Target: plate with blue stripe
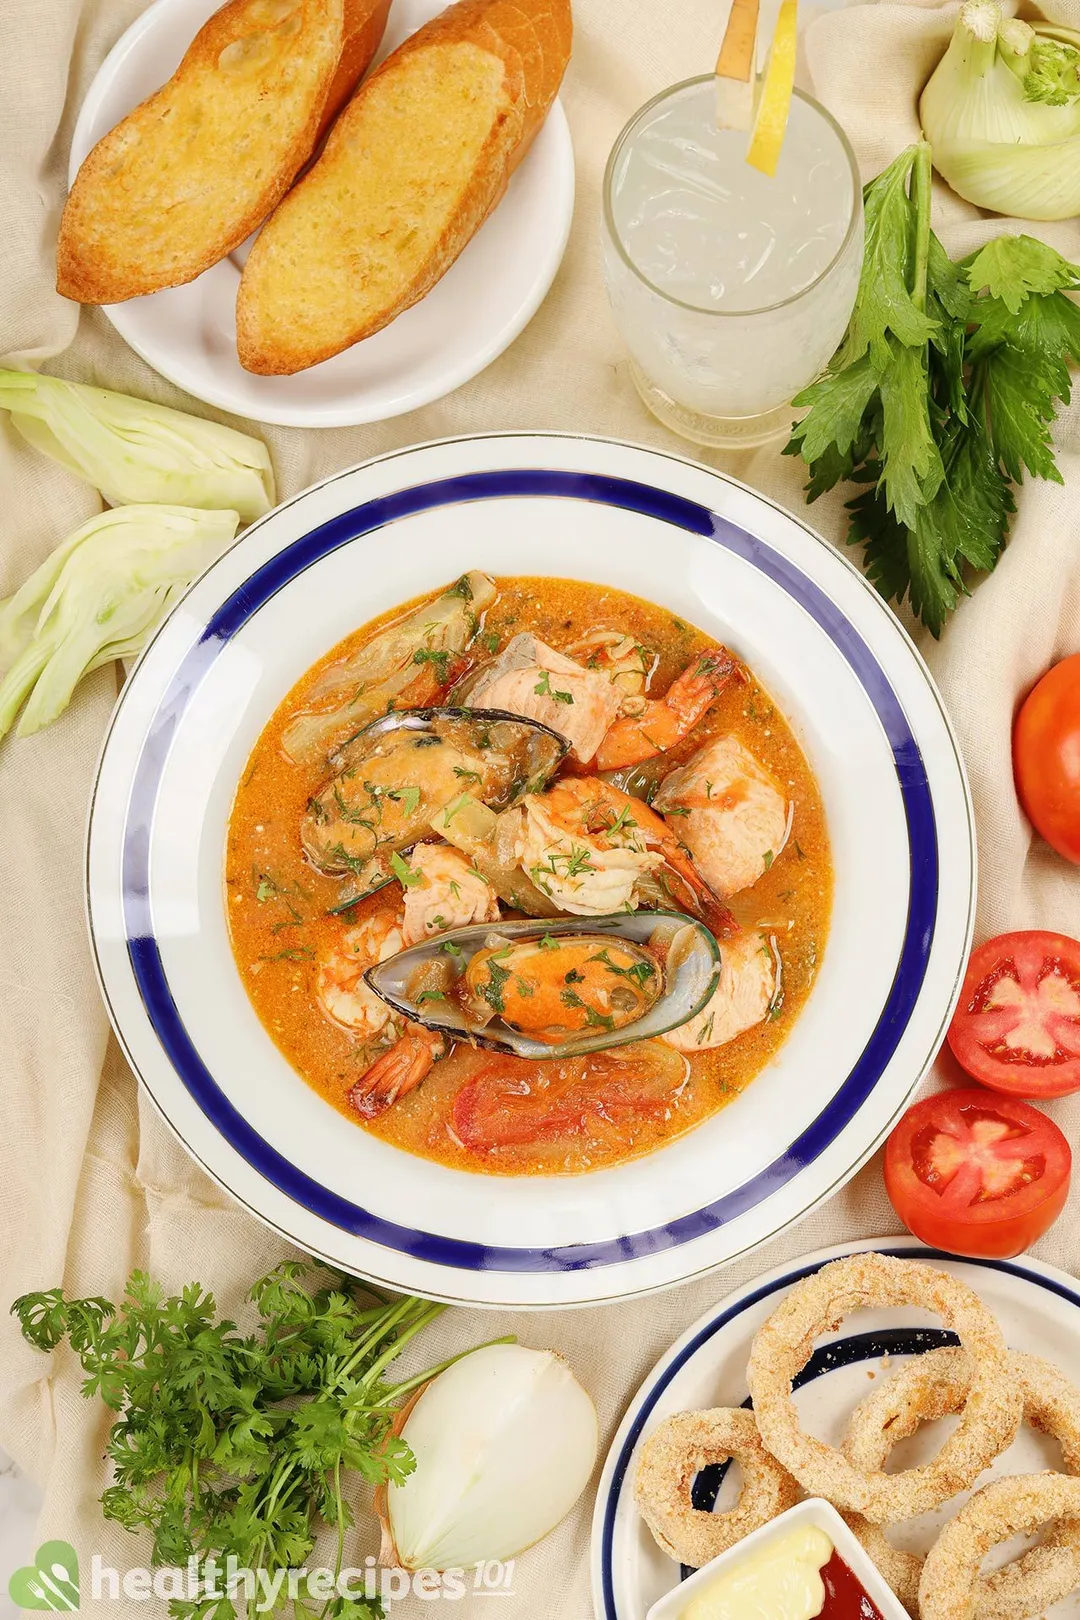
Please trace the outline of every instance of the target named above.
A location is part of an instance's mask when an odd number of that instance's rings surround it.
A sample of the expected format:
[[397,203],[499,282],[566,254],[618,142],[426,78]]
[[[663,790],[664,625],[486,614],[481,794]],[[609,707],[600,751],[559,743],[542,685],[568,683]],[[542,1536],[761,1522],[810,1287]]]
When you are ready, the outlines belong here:
[[[592,1537],[593,1598],[597,1620],[643,1620],[650,1607],[689,1573],[659,1550],[633,1502],[637,1457],[650,1432],[673,1412],[749,1404],[745,1372],[753,1335],[793,1286],[834,1259],[867,1249],[922,1262],[953,1274],[977,1292],[998,1319],[1010,1349],[1044,1357],[1080,1386],[1080,1282],[1026,1255],[1011,1261],[960,1259],[926,1247],[914,1239],[883,1238],[816,1252],[772,1270],[718,1301],[659,1360],[633,1398],[609,1450],[596,1499]],[[793,1386],[801,1422],[809,1432],[831,1444],[840,1443],[854,1407],[872,1388],[915,1356],[958,1341],[929,1312],[908,1308],[858,1311],[821,1339]],[[979,1487],[998,1477],[1062,1468],[1060,1445],[1024,1424],[1014,1443],[978,1478]],[[901,1549],[922,1555],[971,1491],[912,1521],[887,1529],[887,1538]],[[958,1420],[948,1418],[927,1424],[896,1446],[888,1464],[890,1472],[928,1463]],[[692,1483],[694,1505],[706,1511],[727,1511],[738,1497],[738,1470],[725,1465],[703,1470]],[[1074,1620],[1080,1612],[1080,1593],[1047,1611],[1056,1620]],[[994,1563],[1005,1562],[1022,1550],[1017,1540],[995,1550]]]
[[[299,1247],[359,1276],[452,1302],[528,1308],[600,1303],[670,1286],[753,1250],[837,1191],[883,1140],[936,1055],[958,994],[974,925],[975,849],[971,803],[956,740],[928,671],[897,619],[854,566],[796,516],[709,468],[659,452],[587,437],[524,433],[447,441],[388,455],[337,475],[288,501],[251,528],[198,580],[143,654],[118,703],[99,768],[89,830],[87,869],[90,926],[99,978],[116,1032],[137,1075],[187,1150],[240,1202]],[[293,1070],[256,1016],[232,956],[222,894],[226,831],[237,782],[268,719],[305,671],[358,626],[470,569],[613,585],[668,609],[742,657],[785,714],[819,782],[835,869],[832,919],[810,996],[778,1052],[737,1097],[694,1129],[641,1157],[581,1175],[490,1176],[418,1158],[351,1123]]]

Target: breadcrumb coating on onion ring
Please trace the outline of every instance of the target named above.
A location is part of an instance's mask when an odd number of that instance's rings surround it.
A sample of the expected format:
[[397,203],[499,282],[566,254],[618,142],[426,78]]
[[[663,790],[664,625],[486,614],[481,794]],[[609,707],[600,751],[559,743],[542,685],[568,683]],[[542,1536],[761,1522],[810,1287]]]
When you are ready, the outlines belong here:
[[981,1560],[996,1546],[1016,1534],[1030,1534],[1050,1521],[1080,1518],[1080,1478],[1052,1472],[998,1479],[977,1492],[946,1525],[925,1559],[919,1590],[920,1620],[973,1620]]
[[[752,1413],[742,1408],[720,1408],[675,1414],[659,1425],[649,1436],[642,1447],[635,1480],[635,1500],[658,1545],[669,1556],[697,1569],[796,1503],[802,1495],[797,1484],[763,1447]],[[695,1509],[690,1498],[695,1477],[704,1467],[735,1459],[741,1466],[743,1478],[740,1496],[731,1512],[718,1513]]]
[[[894,1523],[926,1513],[968,1486],[1013,1441],[1022,1417],[1023,1392],[1007,1373],[1007,1352],[1001,1330],[989,1309],[970,1288],[951,1275],[919,1263],[868,1251],[831,1262],[795,1286],[755,1334],[747,1376],[759,1432],[766,1447],[810,1494],[823,1496],[843,1511],[859,1512],[874,1524]],[[836,1329],[845,1316],[863,1307],[900,1307],[925,1307],[956,1333],[971,1357],[974,1371],[959,1425],[930,1464],[892,1475],[859,1469],[842,1452],[803,1432],[791,1395],[792,1381],[810,1358],[816,1337]]]
[[[966,1400],[971,1378],[971,1360],[963,1349],[946,1348],[917,1357],[865,1398],[853,1415],[841,1450],[855,1466],[865,1471],[883,1467],[893,1447],[923,1424],[960,1412]],[[1080,1520],[1064,1520],[1054,1525],[1042,1543],[976,1583],[973,1620],[1021,1620],[1041,1613],[1080,1586]],[[1032,1427],[1059,1439],[1066,1474],[1080,1475],[1080,1392],[1053,1364],[1033,1355],[1012,1352],[1008,1361],[1009,1374],[1023,1390],[1024,1420]],[[848,1516],[849,1525],[904,1606],[916,1615],[923,1559],[892,1547],[880,1529],[857,1514]]]

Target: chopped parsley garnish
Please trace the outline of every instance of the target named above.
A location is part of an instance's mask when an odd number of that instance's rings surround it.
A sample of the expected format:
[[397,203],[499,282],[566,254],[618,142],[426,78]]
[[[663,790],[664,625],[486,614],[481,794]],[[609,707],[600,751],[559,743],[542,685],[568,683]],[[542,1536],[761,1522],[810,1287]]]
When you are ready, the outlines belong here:
[[481,639],[487,650],[490,654],[494,654],[498,650],[500,643],[500,634],[493,630],[485,632],[482,636]]
[[463,958],[463,953],[460,947],[451,940],[441,942],[439,949],[443,952],[459,961]]
[[539,681],[534,688],[535,695],[550,696],[554,701],[568,705],[572,705],[574,701],[572,694],[567,691],[556,689],[551,686],[549,672],[541,669]]
[[465,782],[479,783],[483,780],[481,773],[464,767],[454,767],[454,775]]
[[428,648],[419,648],[414,652],[413,663],[417,665],[432,664],[435,668],[436,678],[440,684],[445,684],[448,678],[448,667],[452,654],[448,649],[436,650]]
[[603,963],[612,973],[630,980],[642,987],[654,977],[656,969],[652,963],[644,959],[636,962],[630,967],[623,967],[616,963],[606,948],[588,959]]
[[314,959],[315,951],[308,947],[297,947],[290,949],[284,950],[274,955],[259,956],[258,961],[265,963],[270,963],[282,961],[295,962]]
[[586,1022],[589,1027],[601,1028],[608,1032],[615,1031],[615,1021],[613,1017],[608,1015],[603,1015],[590,1006],[585,1006]]
[[388,796],[400,804],[403,812],[407,818],[411,818],[418,809],[421,797],[421,789],[417,786],[410,786],[404,788],[391,790]]
[[559,941],[549,934],[545,933],[543,937],[537,942],[539,948],[544,949],[558,949]]
[[290,897],[290,891],[306,899],[311,897],[295,883],[286,887],[276,880],[270,873],[257,871],[253,874],[256,885],[256,898],[260,905],[279,900],[288,913],[288,920],[275,924],[273,931],[278,932],[284,927],[300,925],[304,920],[303,915]]
[[472,802],[471,797],[468,793],[463,793],[446,806],[442,818],[442,825],[447,828],[455,816],[465,807]]
[[569,1008],[582,1009],[585,1005],[579,995],[574,990],[563,990],[560,994],[560,999],[563,1004]]
[[467,576],[463,574],[445,594],[449,597],[458,597],[465,601],[472,601],[474,595]]
[[577,969],[570,969],[564,976],[564,982],[568,984],[581,983],[585,981],[585,975]]
[[527,980],[519,976],[515,977],[515,985],[519,996],[523,998],[531,998],[535,993],[535,986]]
[[502,1014],[505,1010],[504,986],[511,975],[509,969],[504,968],[493,958],[488,959],[488,982],[480,988],[479,993],[495,1012]]
[[763,857],[764,871],[768,871],[773,863],[774,859],[774,852],[770,849],[765,852]]
[[444,1002],[448,999],[443,992],[431,989],[425,989],[419,993],[415,1000],[418,1006],[430,1002]]
[[638,823],[632,817],[629,805],[625,805],[607,831],[609,836],[637,827]]
[[423,875],[411,867],[407,863],[399,853],[393,852],[390,858],[390,865],[395,875],[405,888],[410,888],[419,886],[424,882]]
[[591,872],[596,870],[591,859],[591,852],[588,848],[571,844],[570,854],[562,854],[556,853],[551,856],[553,870],[557,861],[565,863],[565,875],[569,878],[575,877],[584,872]]

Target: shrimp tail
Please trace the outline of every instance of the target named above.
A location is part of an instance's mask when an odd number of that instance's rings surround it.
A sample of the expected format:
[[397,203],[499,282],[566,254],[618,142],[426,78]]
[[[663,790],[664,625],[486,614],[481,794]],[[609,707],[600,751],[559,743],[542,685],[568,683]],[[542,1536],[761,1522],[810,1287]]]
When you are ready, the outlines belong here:
[[605,735],[596,757],[595,768],[601,771],[624,769],[669,750],[685,738],[718,699],[730,679],[742,669],[728,649],[721,647],[696,659],[675,679],[662,700],[648,700],[641,715],[617,719]]
[[374,1118],[422,1083],[439,1057],[445,1053],[445,1040],[431,1032],[418,1029],[403,1036],[374,1062],[350,1090],[349,1101],[362,1118]]

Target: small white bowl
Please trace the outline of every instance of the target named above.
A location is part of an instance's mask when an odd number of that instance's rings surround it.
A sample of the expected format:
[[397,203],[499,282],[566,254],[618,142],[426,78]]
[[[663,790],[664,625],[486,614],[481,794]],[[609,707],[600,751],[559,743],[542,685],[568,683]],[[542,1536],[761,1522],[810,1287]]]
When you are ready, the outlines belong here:
[[883,1579],[864,1549],[833,1506],[825,1499],[811,1498],[799,1503],[715,1558],[665,1595],[649,1609],[645,1620],[679,1620],[695,1596],[727,1569],[734,1567],[752,1553],[799,1527],[817,1527],[827,1535],[842,1560],[846,1563],[882,1616],[882,1620],[908,1620],[907,1612]]

